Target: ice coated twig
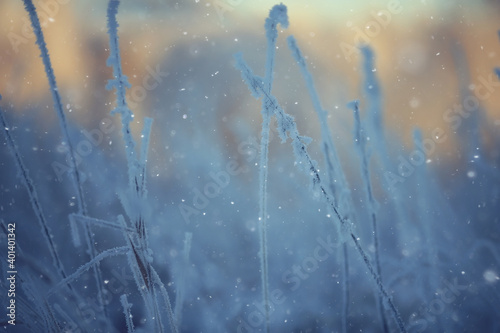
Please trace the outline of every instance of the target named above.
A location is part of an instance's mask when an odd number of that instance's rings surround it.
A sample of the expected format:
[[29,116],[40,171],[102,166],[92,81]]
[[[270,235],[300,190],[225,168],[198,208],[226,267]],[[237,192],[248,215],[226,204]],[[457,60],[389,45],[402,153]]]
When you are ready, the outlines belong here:
[[[366,129],[371,139],[372,144],[377,155],[380,165],[385,172],[390,172],[393,168],[394,163],[391,162],[388,151],[387,142],[384,136],[383,107],[382,102],[382,97],[380,83],[376,74],[375,57],[374,52],[371,47],[366,45],[359,48],[363,57],[363,61],[362,65],[364,77],[363,84],[363,91],[366,97],[367,108],[366,109],[368,124]],[[394,186],[389,178],[384,176],[384,189],[388,195],[392,198],[397,216],[397,220],[402,223],[408,223],[409,219],[404,207],[403,196],[399,187]]]
[[151,277],[151,267],[149,263],[151,262],[152,258],[147,257],[147,249],[143,249],[141,246],[141,241],[136,229],[131,233],[126,232],[126,223],[124,218],[121,214],[118,218],[120,224],[123,225],[123,234],[129,249],[127,257],[132,272],[138,289],[144,301],[147,310],[154,318],[155,331],[159,331],[163,332],[163,326],[157,304],[153,285]]
[[[262,106],[262,114],[263,118],[261,134],[260,151],[259,176],[259,230],[260,252],[261,280],[264,304],[265,304],[266,332],[270,332],[269,293],[267,243],[267,193],[268,165],[269,136],[270,122],[272,114],[263,99]],[[267,93],[271,92],[272,86],[276,44],[278,34],[277,27],[279,23],[284,29],[288,27],[287,7],[281,4],[273,7],[270,12],[268,17],[265,22],[265,26],[267,42],[266,64],[265,69],[264,88]]]
[[36,9],[31,0],[23,0],[24,2],[25,8],[29,15],[34,33],[36,37],[36,43],[41,51],[41,56],[49,83],[55,110],[57,114],[65,143],[68,145],[68,150],[70,158],[71,168],[75,180],[75,184],[77,195],[78,206],[81,213],[86,214],[87,209],[85,203],[83,191],[81,183],[81,177],[77,167],[74,151],[69,134],[65,115],[63,109],[61,99],[52,65],[42,30]]
[[[322,150],[325,157],[326,167],[327,184],[329,184],[329,189],[335,205],[339,207],[342,212],[354,212],[352,200],[350,194],[349,187],[338,156],[328,124],[327,117],[327,112],[322,106],[310,72],[307,68],[305,59],[297,44],[296,40],[292,35],[287,38],[289,48],[300,69],[306,83],[312,103],[320,122],[322,145]],[[344,259],[344,265],[342,286],[343,292],[343,304],[342,331],[347,333],[348,299],[348,290],[349,286],[348,269],[348,255],[346,241],[340,232],[339,233],[343,246],[342,254]],[[346,217],[354,220],[354,216],[346,216]]]
[[128,232],[134,232],[134,229],[131,228],[127,226],[123,227],[123,226],[115,222],[90,217],[78,214],[70,214],[69,217],[70,221],[75,224],[78,222],[91,225],[89,224],[95,225],[101,227],[106,227],[122,231],[122,230],[126,230]]
[[192,233],[186,231],[185,235],[183,253],[183,260],[181,272],[182,277],[179,280],[177,291],[175,306],[174,313],[178,328],[181,324],[182,320],[182,309],[184,301],[185,294],[186,282],[185,274],[187,273],[189,264],[189,256],[191,248],[192,240]]
[[138,176],[140,177],[139,184],[140,197],[144,198],[147,196],[146,183],[146,165],[147,161],[148,151],[149,144],[153,119],[146,117],[144,121],[144,125],[143,129],[141,133],[141,146],[139,166],[140,166],[140,171]]
[[[23,0],[25,8],[29,15],[36,39],[36,43],[40,50],[41,56],[49,83],[55,110],[57,114],[62,132],[64,140],[68,146],[71,168],[75,187],[79,213],[87,216],[87,209],[83,191],[81,177],[77,166],[72,143],[70,139],[66,118],[63,109],[61,99],[52,65],[36,9],[31,0]],[[107,317],[107,310],[104,306],[102,275],[98,264],[94,269],[94,275],[96,283],[100,308]],[[84,225],[84,233],[90,259],[92,259],[96,256],[97,252],[94,247],[95,242],[93,235],[88,226]],[[76,229],[72,229],[74,234]],[[73,237],[75,241],[78,239]]]
[[108,4],[107,16],[108,22],[108,32],[110,40],[110,55],[107,61],[107,65],[112,67],[114,79],[110,80],[106,86],[108,90],[115,88],[116,100],[117,105],[115,109],[111,111],[111,114],[119,113],[121,117],[122,127],[122,132],[125,143],[126,153],[128,163],[129,177],[129,183],[132,188],[137,180],[136,178],[139,167],[135,149],[136,143],[132,136],[130,125],[134,116],[132,112],[129,108],[126,99],[126,89],[131,87],[127,77],[123,73],[121,63],[117,30],[118,26],[116,16],[120,2],[119,0],[110,0]]
[[[38,196],[35,185],[30,176],[12,136],[9,127],[3,114],[3,110],[0,108],[0,125],[5,135],[9,149],[13,155],[19,175],[27,191],[33,209],[42,231],[42,234],[48,246],[53,262],[53,264],[60,276],[64,279],[67,277],[61,260],[58,254],[45,216],[40,202]],[[72,290],[71,285],[67,286]]]
[[[55,332],[61,332],[61,328],[57,320],[56,320],[52,310],[47,301],[39,292],[32,280],[26,276],[21,277],[22,284],[22,288],[26,294],[30,296],[31,304],[27,304],[24,306],[29,306],[33,316],[38,316],[42,319],[44,326],[43,330],[50,333]],[[31,330],[41,330],[41,327],[32,327]],[[28,309],[24,309],[25,311]]]
[[321,196],[334,213],[334,215],[346,237],[351,237],[358,252],[365,263],[380,292],[388,304],[391,310],[401,332],[406,332],[404,324],[399,313],[388,294],[379,277],[365,253],[351,228],[349,223],[343,218],[329,193],[322,182],[316,163],[310,156],[307,150],[307,144],[311,140],[300,135],[293,117],[287,114],[278,103],[275,97],[265,91],[261,79],[254,76],[250,68],[245,62],[240,54],[236,54],[236,67],[242,72],[242,77],[247,84],[253,96],[264,98],[268,106],[274,110],[274,114],[277,118],[279,135],[284,143],[288,137],[292,140],[292,145],[297,163],[311,178],[313,187],[318,188]]
[[[314,109],[320,121],[323,152],[327,161],[327,173],[331,184],[335,183],[339,185],[332,189],[332,194],[337,194],[338,198],[338,204],[342,211],[353,212],[353,205],[348,184],[340,162],[328,124],[327,115],[327,111],[322,106],[316,89],[313,80],[313,78],[306,65],[305,59],[300,50],[294,37],[290,35],[287,39],[289,47],[296,61],[299,66],[313,104]],[[348,216],[353,219],[355,216]]]
[[[372,234],[374,245],[375,264],[376,272],[382,282],[382,279],[379,250],[379,243],[377,221],[376,207],[378,206],[373,194],[372,186],[370,178],[369,163],[369,157],[366,148],[366,134],[361,122],[359,111],[359,101],[353,101],[347,105],[353,110],[354,116],[354,123],[355,127],[354,134],[355,135],[354,139],[361,161],[361,172],[363,181],[365,185],[365,192],[368,199],[367,208],[372,224]],[[388,333],[389,331],[387,320],[384,309],[383,301],[379,292],[377,295],[378,299],[378,304],[381,322],[382,322],[384,332]]]
[[120,51],[119,49],[117,29],[118,25],[116,17],[120,0],[110,0],[108,4],[107,16],[108,18],[108,32],[110,40],[110,55],[107,61],[107,65],[113,68],[113,74],[115,78],[109,81],[106,87],[109,90],[115,87],[116,100],[117,106],[111,113],[119,113],[121,116],[122,128],[122,132],[125,143],[126,153],[128,164],[129,186],[129,197],[122,196],[121,199],[128,216],[132,219],[140,237],[141,241],[145,242],[145,248],[147,248],[147,234],[142,212],[141,205],[147,194],[145,176],[146,170],[147,152],[151,130],[152,123],[152,119],[146,118],[142,133],[142,145],[139,157],[135,150],[136,143],[131,133],[130,124],[134,116],[132,112],[129,108],[126,101],[126,88],[130,87],[127,77],[122,72]]
[[49,289],[48,296],[53,294],[61,287],[65,285],[69,284],[80,276],[86,271],[87,271],[93,266],[98,264],[102,260],[113,256],[122,255],[127,253],[129,249],[125,246],[121,247],[110,249],[106,250],[100,253],[90,261],[83,265],[77,270],[66,278],[62,280],[50,290]]
[[153,283],[160,288],[160,292],[164,300],[165,305],[167,308],[167,314],[171,330],[173,333],[177,333],[179,332],[176,324],[175,317],[171,304],[170,298],[166,289],[164,285],[156,271],[153,267],[151,267],[151,271],[153,279]]
[[121,214],[118,218],[118,222],[123,226],[122,231],[128,246],[128,260],[139,291],[144,300],[148,312],[154,316],[155,320],[155,331],[163,332],[164,328],[161,319],[160,310],[157,301],[157,293],[156,286],[158,286],[165,303],[171,331],[177,333],[178,331],[175,317],[168,293],[161,280],[151,264],[152,258],[148,250],[144,248],[144,243],[138,233],[135,229],[129,232],[124,218]]
[[391,311],[398,325],[400,332],[407,332],[403,321],[399,312],[395,306],[391,298],[387,292],[378,275],[371,264],[366,254],[362,248],[359,242],[358,238],[356,238],[354,234],[351,233],[351,237],[353,241],[358,252],[365,263],[368,269],[378,288],[380,293],[388,304],[389,308]]
[[146,172],[147,152],[151,131],[152,119],[146,118],[141,136],[142,138],[140,154],[138,157],[135,150],[136,144],[131,132],[130,124],[134,116],[126,101],[126,88],[130,88],[130,83],[122,71],[117,29],[118,25],[116,17],[120,0],[110,0],[108,4],[107,16],[108,20],[108,32],[110,40],[110,55],[107,61],[107,65],[113,68],[114,79],[110,80],[106,86],[108,90],[115,88],[117,106],[111,113],[120,113],[122,125],[122,132],[125,143],[129,180],[129,190],[127,194],[120,197],[123,206],[131,222],[133,231],[130,232],[123,216],[118,217],[119,223],[123,226],[122,230],[129,249],[128,258],[131,269],[139,291],[144,300],[147,310],[154,319],[154,331],[164,332],[160,308],[157,301],[158,296],[156,286],[160,287],[160,291],[165,301],[167,309],[167,314],[172,332],[177,332],[176,324],[167,291],[151,264],[153,259],[149,247],[143,205],[147,194],[146,185]]
[[128,301],[127,296],[128,295],[124,294],[120,296],[120,301],[122,305],[125,318],[126,322],[127,330],[128,333],[133,333],[134,331],[134,327],[132,319],[132,315],[130,310],[132,305]]

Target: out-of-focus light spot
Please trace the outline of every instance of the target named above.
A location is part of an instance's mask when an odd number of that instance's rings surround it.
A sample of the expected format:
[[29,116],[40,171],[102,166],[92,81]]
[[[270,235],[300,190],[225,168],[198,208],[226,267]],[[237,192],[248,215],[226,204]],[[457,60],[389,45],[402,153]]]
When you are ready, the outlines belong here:
[[420,104],[420,103],[419,99],[415,98],[412,98],[409,103],[410,107],[415,108],[417,108]]
[[500,280],[500,277],[492,270],[486,270],[483,274],[484,279],[488,282],[490,283],[494,283]]

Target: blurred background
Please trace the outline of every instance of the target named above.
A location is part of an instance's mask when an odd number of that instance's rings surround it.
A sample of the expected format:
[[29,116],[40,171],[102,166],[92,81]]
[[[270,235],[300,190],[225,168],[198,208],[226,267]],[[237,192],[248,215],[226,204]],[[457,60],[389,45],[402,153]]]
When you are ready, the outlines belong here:
[[[368,43],[375,53],[375,68],[382,90],[385,134],[395,171],[414,149],[413,130],[420,127],[423,138],[438,142],[426,158],[430,176],[405,176],[399,187],[410,221],[398,221],[395,205],[383,188],[384,173],[373,171],[375,192],[381,208],[381,253],[386,279],[407,324],[413,317],[426,323],[408,324],[415,332],[462,328],[469,333],[482,324],[485,332],[498,332],[499,286],[499,185],[500,83],[493,70],[500,65],[500,2],[492,0],[285,1],[291,26],[279,30],[273,92],[286,111],[295,117],[301,134],[313,137],[312,156],[322,164],[319,124],[302,77],[286,43],[287,35],[294,35],[311,71],[359,212],[359,223],[356,227],[367,248],[373,250],[370,230],[360,225],[368,221],[358,156],[354,153],[352,111],[345,106],[350,100],[361,99],[361,115],[365,115],[362,58],[357,46]],[[261,101],[254,100],[234,65],[233,54],[240,52],[257,75],[264,75],[266,47],[264,21],[275,2],[242,0],[139,1],[123,0],[118,15],[122,67],[132,86],[126,97],[135,116],[132,128],[138,141],[145,116],[154,119],[148,162],[150,232],[157,268],[173,293],[180,280],[188,280],[183,332],[232,332],[247,319],[260,295],[257,223],[258,211],[258,146],[261,123]],[[106,64],[109,52],[106,18],[107,1],[35,0],[45,36],[84,181],[91,216],[114,221],[122,209],[117,194],[127,186],[126,166],[119,118],[109,115],[115,104],[115,94],[104,89],[113,72]],[[38,48],[22,1],[0,1],[0,84],[1,104],[51,222],[59,249],[72,249],[66,216],[74,210],[75,200],[62,138]],[[309,180],[296,169],[290,147],[272,139],[270,150],[270,217],[271,289],[290,290],[283,273],[312,253],[319,235],[337,237],[322,204],[308,190]],[[339,332],[341,266],[334,262],[324,265],[296,291],[288,293],[286,305],[277,310],[272,322],[277,332]],[[33,236],[33,228],[38,229],[24,188],[15,177],[17,170],[1,136],[0,165],[0,220],[20,222],[18,242],[51,262],[42,238]],[[357,290],[352,292],[352,312],[349,317],[351,331],[380,332],[374,308],[373,285],[353,250],[350,274]],[[198,193],[233,160],[242,170],[202,208],[194,207]],[[429,310],[437,288],[466,275],[459,283],[469,286],[438,316]],[[425,215],[433,233],[439,267],[434,283],[422,281],[434,264],[421,261],[426,243],[418,223]],[[96,232],[98,251],[123,244],[120,232]],[[190,267],[187,274],[180,259],[185,231],[194,233]],[[85,255],[69,255],[63,259],[70,272],[86,262]],[[125,329],[117,296],[111,302],[115,327]],[[105,274],[112,280],[115,265],[123,270],[126,261],[106,263]],[[425,186],[432,193],[417,205],[418,190]],[[138,295],[133,300],[140,312],[141,299]],[[128,292],[137,294],[131,279]],[[476,158],[484,167],[470,166]]]
[[[460,76],[467,75],[467,87],[472,91],[492,74],[492,68],[499,65],[498,57],[499,43],[496,24],[500,10],[496,1],[388,1],[286,2],[291,24],[280,39],[276,77],[282,79],[282,85],[276,85],[276,95],[281,96],[291,92],[303,101],[300,109],[310,108],[302,96],[297,96],[303,86],[285,42],[285,35],[294,34],[308,59],[325,108],[332,111],[360,95],[360,57],[354,49],[359,42],[369,43],[376,53],[378,74],[384,87],[387,124],[402,135],[406,143],[410,143],[412,125],[421,126],[425,132],[436,126],[443,126],[443,113],[458,100]],[[235,88],[231,81],[239,77],[232,65],[232,54],[242,51],[257,73],[262,72],[265,48],[263,21],[274,2],[235,0],[199,1],[124,1],[120,15],[120,34],[124,69],[134,86],[140,87],[150,68],[158,67],[169,74],[152,93],[142,96],[139,87],[132,91],[140,101],[134,109],[138,115],[149,114],[160,108],[153,102],[167,91],[177,91],[176,98],[161,104],[165,110],[183,98],[199,97],[204,90],[210,99],[220,99],[218,111],[231,116],[235,114],[246,117],[250,111],[239,112],[231,106],[234,94],[221,95],[231,87]],[[105,1],[94,1],[46,0],[40,2],[40,15],[59,84],[64,92],[65,100],[74,110],[70,117],[89,123],[105,114],[110,95],[102,90],[111,72],[104,62],[108,55],[105,21]],[[2,15],[1,26],[2,32],[0,62],[3,67],[1,81],[2,92],[13,105],[47,99],[46,81],[28,20],[22,5],[14,0],[0,3]],[[499,93],[493,93],[481,102],[491,118],[498,119]],[[338,111],[340,119],[345,113]],[[468,65],[463,69],[460,62]]]

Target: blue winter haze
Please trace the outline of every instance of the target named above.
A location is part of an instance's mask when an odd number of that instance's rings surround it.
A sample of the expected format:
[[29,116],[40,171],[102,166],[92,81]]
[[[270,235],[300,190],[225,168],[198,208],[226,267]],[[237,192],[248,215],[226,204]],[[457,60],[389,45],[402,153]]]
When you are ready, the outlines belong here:
[[500,7],[496,1],[289,1],[281,3],[249,0],[129,1],[18,0],[0,2],[0,190],[0,326],[10,332],[500,332]]

